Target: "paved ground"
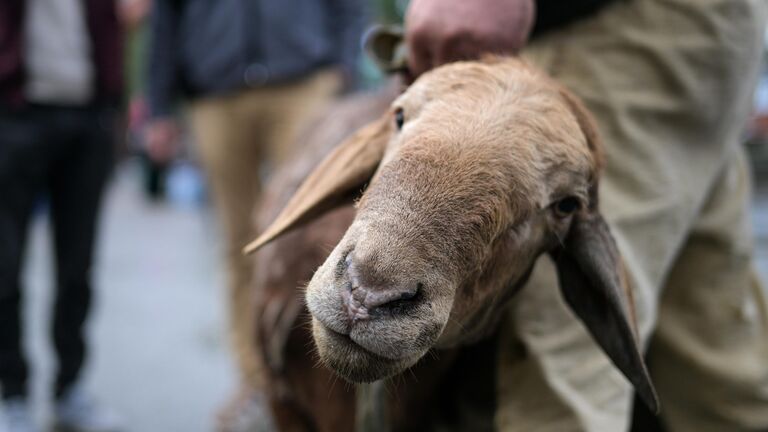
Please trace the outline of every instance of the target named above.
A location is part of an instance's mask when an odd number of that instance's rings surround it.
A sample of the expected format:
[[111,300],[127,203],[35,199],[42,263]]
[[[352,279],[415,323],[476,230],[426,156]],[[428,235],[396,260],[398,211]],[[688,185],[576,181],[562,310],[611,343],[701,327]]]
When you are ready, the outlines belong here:
[[[110,190],[102,232],[99,265],[96,275],[98,296],[90,333],[94,353],[84,381],[90,390],[121,413],[134,432],[184,432],[211,431],[214,411],[234,385],[234,370],[226,352],[221,271],[218,265],[214,222],[206,210],[195,207],[156,206],[145,203],[138,192],[136,166],[126,165],[121,168]],[[49,281],[48,250],[45,221],[41,218],[34,225],[26,278],[29,288],[27,315],[33,323],[27,339],[38,374],[34,384],[36,400],[42,405],[45,401],[45,389],[50,380],[50,356],[45,331],[48,327]],[[755,219],[760,271],[768,278],[768,180],[757,188]],[[41,418],[47,415],[46,407],[39,412]]]
[[[92,343],[92,357],[85,376],[86,387],[122,415],[132,432],[206,432],[212,430],[214,411],[234,387],[234,370],[226,351],[222,280],[217,251],[214,222],[208,212],[197,207],[147,204],[139,193],[136,165],[122,166],[111,187],[102,228],[96,279],[98,294],[89,332]],[[34,382],[35,396],[39,406],[44,406],[46,390],[50,381],[50,350],[46,336],[49,321],[47,311],[50,302],[49,255],[45,220],[41,217],[34,225],[26,278],[29,290],[27,316],[33,322],[27,339],[38,374]],[[39,412],[39,418],[46,418],[47,407]]]

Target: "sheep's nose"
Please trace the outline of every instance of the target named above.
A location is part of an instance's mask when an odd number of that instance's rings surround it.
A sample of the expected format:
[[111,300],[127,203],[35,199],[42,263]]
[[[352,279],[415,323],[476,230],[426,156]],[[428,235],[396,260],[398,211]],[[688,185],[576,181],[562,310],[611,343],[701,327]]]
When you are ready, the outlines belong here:
[[418,302],[423,284],[417,282],[405,283],[401,281],[396,283],[378,278],[369,271],[365,271],[365,266],[358,266],[348,258],[344,263],[350,281],[343,290],[342,295],[347,313],[352,321],[367,319],[387,314],[393,316],[404,314]]

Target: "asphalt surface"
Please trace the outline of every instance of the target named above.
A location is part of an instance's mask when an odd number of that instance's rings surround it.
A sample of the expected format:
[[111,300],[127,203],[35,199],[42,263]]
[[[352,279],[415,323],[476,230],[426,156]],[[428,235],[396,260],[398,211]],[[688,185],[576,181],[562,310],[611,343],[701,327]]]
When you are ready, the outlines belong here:
[[[146,202],[139,191],[137,165],[129,163],[120,168],[110,188],[101,231],[98,263],[95,274],[97,298],[89,329],[92,350],[89,364],[84,375],[84,386],[101,401],[120,414],[131,432],[192,432],[212,430],[215,411],[235,387],[235,371],[226,349],[223,278],[219,257],[215,222],[204,205],[155,205]],[[50,383],[52,365],[48,338],[50,294],[50,250],[44,217],[39,217],[33,225],[25,278],[28,290],[26,309],[28,322],[26,339],[35,370],[33,389],[38,419],[48,419],[49,406],[47,389]],[[758,265],[764,279],[768,278],[768,177],[757,185],[754,215]]]
[[[225,327],[223,277],[219,259],[215,222],[206,207],[190,205],[160,205],[148,203],[140,194],[138,168],[135,163],[121,166],[112,182],[105,205],[94,277],[97,293],[88,332],[91,343],[90,360],[83,377],[84,387],[101,402],[119,414],[130,432],[205,432],[213,430],[215,411],[235,387],[234,366],[228,356]],[[50,294],[50,251],[45,218],[41,216],[34,222],[25,277],[27,284],[27,343],[35,369],[33,388],[38,417],[42,422],[49,418],[48,390],[52,374],[51,350],[48,337]]]

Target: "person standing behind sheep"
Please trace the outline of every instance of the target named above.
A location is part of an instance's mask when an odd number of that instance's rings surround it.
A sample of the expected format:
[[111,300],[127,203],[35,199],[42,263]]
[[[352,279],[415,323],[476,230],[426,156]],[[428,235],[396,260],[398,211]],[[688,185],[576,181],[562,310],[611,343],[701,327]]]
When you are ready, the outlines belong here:
[[48,195],[55,256],[55,298],[51,330],[57,368],[55,373],[53,423],[60,430],[103,432],[122,430],[115,415],[95,404],[80,385],[83,366],[88,352],[84,325],[90,309],[92,294],[92,263],[102,196],[112,168],[122,92],[121,26],[118,17],[117,2],[98,0],[4,0],[0,2],[0,382],[4,418],[0,430],[6,432],[31,432],[43,430],[33,419],[28,386],[29,368],[22,344],[23,323],[21,273],[29,225],[39,199]]
[[[341,89],[342,82],[354,77],[361,35],[365,22],[364,2],[357,0],[274,0],[251,1],[230,0],[155,0],[151,18],[151,40],[147,85],[151,120],[146,135],[149,155],[163,163],[174,156],[178,139],[178,128],[173,117],[173,108],[179,97],[190,100],[191,124],[197,143],[203,167],[207,173],[224,237],[229,289],[230,334],[244,388],[222,423],[238,423],[258,392],[260,375],[253,348],[253,321],[250,296],[251,261],[242,255],[242,247],[253,235],[252,211],[258,201],[260,185],[266,169],[290,157],[295,133],[308,118]],[[228,430],[235,426],[221,425]]]
[[[412,0],[405,19],[410,71],[417,75],[444,62],[477,57],[485,52],[518,53],[541,67],[580,96],[596,116],[607,149],[607,167],[601,187],[601,209],[611,225],[633,284],[641,340],[647,345],[650,370],[661,400],[661,421],[670,431],[768,431],[768,300],[753,268],[749,210],[750,181],[743,148],[739,145],[759,67],[767,4],[756,0],[586,0],[571,2],[544,0]],[[582,430],[595,432],[628,430],[632,405],[632,390],[560,300],[551,263],[537,266],[529,286],[521,291],[510,309],[500,345],[497,429],[504,431]]]

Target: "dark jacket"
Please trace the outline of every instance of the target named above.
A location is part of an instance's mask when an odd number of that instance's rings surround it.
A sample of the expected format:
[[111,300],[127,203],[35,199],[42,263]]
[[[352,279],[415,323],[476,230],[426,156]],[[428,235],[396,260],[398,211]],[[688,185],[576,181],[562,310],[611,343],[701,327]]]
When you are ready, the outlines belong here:
[[[82,0],[85,5],[87,27],[91,37],[92,59],[96,73],[95,103],[119,103],[123,90],[122,41],[121,28],[117,19],[114,1],[98,0]],[[23,28],[26,0],[0,0],[0,107],[8,108],[19,107],[26,103],[24,96],[25,76],[24,52],[22,43],[24,33]]]
[[167,116],[179,95],[195,97],[222,94],[251,86],[263,86],[298,79],[327,66],[340,65],[351,71],[358,55],[361,33],[366,22],[364,14],[365,0],[155,0],[152,16],[149,70],[148,75],[148,98],[152,116]]
[[[571,0],[567,1],[559,0],[536,0],[536,17],[531,37],[535,38],[550,31],[559,29],[579,20],[590,16],[597,13],[606,5],[620,0]],[[632,1],[630,0],[621,0],[624,1]]]

